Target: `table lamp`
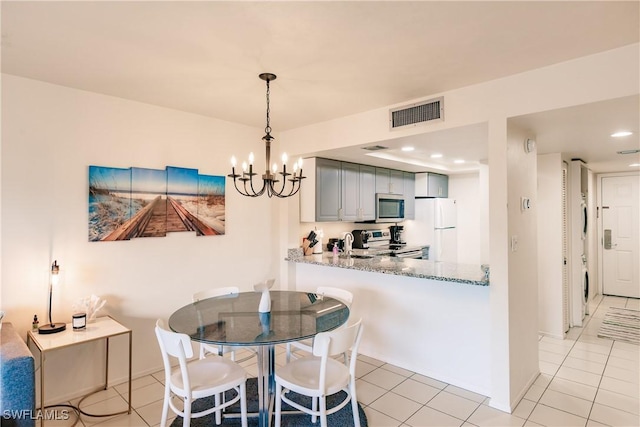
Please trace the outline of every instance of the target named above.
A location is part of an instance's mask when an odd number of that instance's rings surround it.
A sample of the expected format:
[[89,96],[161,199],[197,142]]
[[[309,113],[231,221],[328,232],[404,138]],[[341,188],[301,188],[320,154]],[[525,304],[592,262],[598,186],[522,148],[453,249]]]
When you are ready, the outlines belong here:
[[49,296],[48,317],[49,323],[42,326],[38,328],[39,334],[50,334],[60,332],[66,330],[66,325],[64,322],[58,323],[54,323],[52,320],[52,296],[53,286],[58,284],[59,280],[60,267],[55,260],[51,267],[51,273],[49,285]]

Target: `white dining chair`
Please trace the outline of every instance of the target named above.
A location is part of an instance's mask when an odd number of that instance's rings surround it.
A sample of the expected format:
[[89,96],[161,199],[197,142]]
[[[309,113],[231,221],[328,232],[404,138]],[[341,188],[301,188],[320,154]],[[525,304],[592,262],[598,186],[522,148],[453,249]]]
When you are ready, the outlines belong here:
[[[296,341],[290,342],[286,344],[286,362],[289,363],[293,358],[294,360],[302,356],[298,352],[303,351],[309,354],[312,352],[313,340],[309,338],[308,340]],[[320,296],[328,296],[339,300],[345,304],[349,308],[351,307],[353,299],[353,294],[346,290],[340,288],[330,287],[317,287],[316,294]]]
[[[247,427],[246,371],[234,362],[217,355],[190,361],[186,361],[194,356],[190,338],[187,334],[180,334],[170,331],[163,320],[157,319],[155,331],[162,355],[165,374],[165,388],[161,422],[161,427],[166,427],[169,407],[178,415],[183,417],[183,427],[190,427],[191,419],[202,417],[216,412],[216,424],[221,424],[221,410],[240,401],[242,427]],[[192,404],[194,400],[214,396],[214,406],[196,413],[192,412]],[[222,404],[220,396],[228,390],[234,390],[238,395]],[[172,399],[172,393],[182,399],[184,404],[183,410],[178,409]],[[173,370],[170,358],[178,360],[178,367]]]
[[[298,410],[311,415],[311,420],[314,424],[319,416],[321,427],[327,427],[327,416],[341,410],[350,400],[353,413],[354,427],[360,427],[360,422],[356,392],[356,366],[358,349],[363,329],[362,320],[347,327],[327,332],[320,333],[315,337],[311,356],[301,358],[276,369],[275,376],[276,390],[275,427],[280,427],[282,412],[282,401]],[[286,396],[289,392],[293,392],[311,397],[313,407],[309,408],[290,399]],[[342,401],[330,409],[327,408],[326,398],[343,390],[347,394]],[[332,356],[347,353],[350,349],[351,355],[348,365],[336,360]]]
[[[200,342],[199,356],[202,360],[208,354],[212,354],[222,356],[229,354],[232,361],[239,363],[245,362],[257,354],[256,349],[251,347],[243,347],[249,354],[240,359],[236,359],[236,350],[234,347],[219,345],[217,346]],[[209,298],[225,296],[233,296],[239,293],[239,287],[223,287],[221,288],[213,288],[195,293],[192,298],[194,302]]]

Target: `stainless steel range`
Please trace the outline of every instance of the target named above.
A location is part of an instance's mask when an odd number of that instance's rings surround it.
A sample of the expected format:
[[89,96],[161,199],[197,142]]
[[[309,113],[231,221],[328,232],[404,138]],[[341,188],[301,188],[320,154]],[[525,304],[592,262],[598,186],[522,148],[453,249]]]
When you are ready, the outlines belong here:
[[404,243],[391,243],[392,240],[390,231],[385,229],[374,229],[370,230],[353,230],[354,240],[353,247],[357,249],[368,249],[372,251],[380,251],[380,254],[387,254],[391,256],[403,258],[428,259],[429,246],[409,246]]

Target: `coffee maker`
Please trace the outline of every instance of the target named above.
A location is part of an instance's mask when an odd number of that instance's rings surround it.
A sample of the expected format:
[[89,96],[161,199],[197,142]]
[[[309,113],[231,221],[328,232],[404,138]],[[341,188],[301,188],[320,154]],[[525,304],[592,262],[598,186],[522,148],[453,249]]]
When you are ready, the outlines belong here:
[[389,227],[390,233],[390,244],[397,245],[407,244],[406,243],[403,235],[404,233],[404,226],[398,225],[394,225]]

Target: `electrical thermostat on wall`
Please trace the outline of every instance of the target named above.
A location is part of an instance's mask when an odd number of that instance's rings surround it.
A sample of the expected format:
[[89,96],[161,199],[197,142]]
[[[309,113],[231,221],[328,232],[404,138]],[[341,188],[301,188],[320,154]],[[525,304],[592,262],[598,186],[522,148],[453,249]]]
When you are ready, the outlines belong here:
[[525,197],[521,197],[521,210],[524,211],[529,210],[531,207],[531,203],[530,199]]

